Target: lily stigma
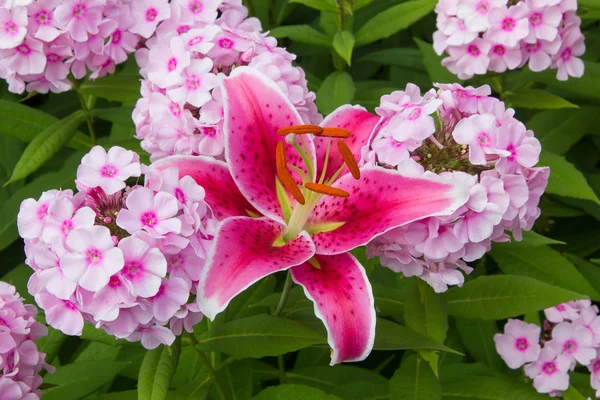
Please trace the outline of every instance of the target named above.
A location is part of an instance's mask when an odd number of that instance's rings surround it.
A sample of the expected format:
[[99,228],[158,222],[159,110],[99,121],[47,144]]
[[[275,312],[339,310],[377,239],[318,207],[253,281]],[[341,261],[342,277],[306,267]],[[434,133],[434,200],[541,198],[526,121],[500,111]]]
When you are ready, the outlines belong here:
[[434,177],[418,178],[404,176],[397,171],[369,164],[359,165],[361,150],[370,140],[380,121],[379,117],[358,106],[345,105],[338,108],[319,125],[305,125],[293,105],[272,80],[250,68],[238,67],[221,84],[224,107],[225,162],[202,156],[171,156],[152,164],[157,169],[178,168],[180,176],[190,175],[206,192],[205,200],[216,218],[220,221],[197,287],[197,299],[200,310],[211,319],[224,310],[234,297],[259,280],[273,273],[289,269],[294,282],[302,286],[306,295],[314,304],[315,314],[325,324],[332,353],[331,364],[363,360],[373,348],[376,319],[372,289],[363,267],[349,251],[367,243],[375,237],[393,228],[430,216],[450,215],[467,201],[468,190],[460,184],[447,184]]

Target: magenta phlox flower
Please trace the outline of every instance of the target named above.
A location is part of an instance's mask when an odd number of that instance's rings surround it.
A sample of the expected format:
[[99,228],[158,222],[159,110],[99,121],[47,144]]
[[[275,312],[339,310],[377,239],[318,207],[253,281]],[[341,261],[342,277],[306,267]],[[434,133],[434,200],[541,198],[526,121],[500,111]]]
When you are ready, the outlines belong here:
[[533,379],[533,384],[536,390],[541,393],[549,393],[553,391],[565,391],[569,386],[569,377],[568,372],[572,363],[568,357],[559,354],[550,347],[545,347],[540,353],[538,360],[530,364],[525,367],[525,373],[529,378]]

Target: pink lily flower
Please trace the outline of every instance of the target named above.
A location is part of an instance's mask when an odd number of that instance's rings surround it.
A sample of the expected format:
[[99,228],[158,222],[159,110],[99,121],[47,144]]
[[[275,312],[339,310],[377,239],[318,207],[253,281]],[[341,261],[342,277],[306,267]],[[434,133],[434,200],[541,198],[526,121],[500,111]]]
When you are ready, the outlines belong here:
[[200,310],[211,319],[224,310],[232,298],[262,278],[276,272],[290,269],[293,280],[304,288],[306,296],[314,302],[315,313],[325,324],[332,353],[331,364],[365,359],[373,347],[376,317],[372,290],[364,269],[349,251],[368,242],[376,236],[401,225],[432,215],[449,215],[466,202],[469,189],[432,179],[406,177],[396,171],[365,165],[359,169],[355,161],[380,119],[359,106],[342,106],[325,119],[320,126],[302,125],[301,117],[280,89],[267,77],[247,67],[238,67],[221,85],[224,103],[225,162],[199,156],[174,156],[160,160],[152,166],[160,170],[177,166],[180,176],[190,175],[205,191],[205,199],[220,223],[198,284],[197,297]]

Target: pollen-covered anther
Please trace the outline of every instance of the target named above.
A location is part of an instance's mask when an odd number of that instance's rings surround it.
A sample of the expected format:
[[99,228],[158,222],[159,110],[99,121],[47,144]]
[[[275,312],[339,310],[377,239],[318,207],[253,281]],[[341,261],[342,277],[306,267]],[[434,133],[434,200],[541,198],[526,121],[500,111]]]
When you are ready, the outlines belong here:
[[352,135],[351,134],[350,132],[344,129],[340,128],[324,128],[321,134],[317,135],[318,136],[328,137],[335,138],[348,138]]
[[313,134],[318,136],[322,133],[324,129],[317,125],[306,124],[304,125],[298,125],[281,128],[277,130],[277,134],[281,136],[285,136],[289,134],[300,134],[298,135],[307,134]]
[[360,179],[360,170],[357,162],[349,147],[342,141],[337,141],[337,146],[340,153],[345,163],[353,177],[356,180]]
[[341,189],[332,187],[327,185],[309,182],[303,184],[306,188],[314,192],[335,197],[349,197],[349,193]]
[[295,199],[299,204],[304,205],[305,203],[305,199],[300,189],[289,172],[285,167],[280,167],[277,164],[277,175],[281,183],[289,192]]
[[276,165],[277,169],[281,168],[286,169],[287,159],[286,161],[285,149],[285,145],[283,141],[278,141],[276,147]]

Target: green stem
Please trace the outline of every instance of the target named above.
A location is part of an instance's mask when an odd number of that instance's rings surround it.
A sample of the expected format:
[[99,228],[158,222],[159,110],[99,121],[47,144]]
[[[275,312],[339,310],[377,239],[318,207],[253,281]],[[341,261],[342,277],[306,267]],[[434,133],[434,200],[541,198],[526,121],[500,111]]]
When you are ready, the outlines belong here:
[[284,0],[282,4],[278,14],[275,22],[276,24],[276,26],[280,26],[283,21],[284,15],[285,15],[285,11],[287,4],[288,0]]
[[279,303],[276,309],[273,314],[273,316],[277,316],[280,315],[284,308],[287,300],[289,296],[293,283],[291,276],[291,273],[288,271],[286,279]]
[[214,382],[220,400],[227,400],[224,392],[218,380],[217,374],[211,362],[204,352],[197,348],[198,342],[194,335],[195,334],[190,334],[192,345],[197,352],[201,360],[206,367]]
[[279,372],[279,380],[280,384],[283,384],[285,379],[285,371],[284,360],[283,355],[279,355],[277,359]]
[[88,114],[90,110],[84,99],[82,95],[77,91],[77,94],[83,110],[85,111],[86,115],[86,120],[88,129],[93,145],[96,145],[96,136],[91,117]]

